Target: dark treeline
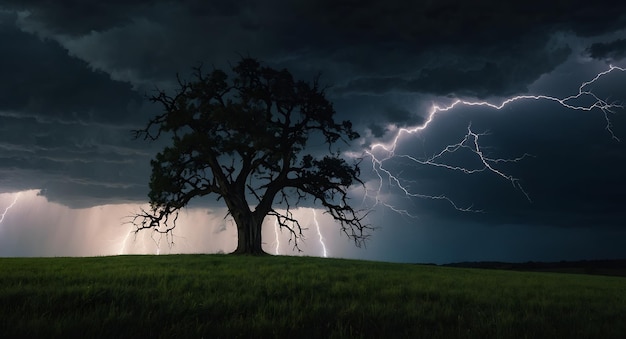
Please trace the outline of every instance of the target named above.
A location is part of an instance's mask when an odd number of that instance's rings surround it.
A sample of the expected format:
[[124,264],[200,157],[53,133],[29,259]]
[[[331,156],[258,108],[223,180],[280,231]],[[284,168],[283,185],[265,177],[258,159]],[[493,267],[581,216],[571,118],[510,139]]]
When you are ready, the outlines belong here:
[[626,260],[593,260],[571,261],[547,262],[537,262],[531,261],[522,263],[492,262],[487,261],[483,262],[464,262],[445,264],[440,266],[468,268],[497,269],[508,270],[533,271],[567,273],[589,274],[598,275],[622,276],[626,277]]

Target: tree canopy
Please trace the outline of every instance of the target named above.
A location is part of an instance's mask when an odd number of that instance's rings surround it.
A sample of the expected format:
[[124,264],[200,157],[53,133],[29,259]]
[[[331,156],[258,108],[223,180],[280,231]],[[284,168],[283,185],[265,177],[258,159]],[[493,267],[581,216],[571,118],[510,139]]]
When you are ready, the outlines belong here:
[[[272,69],[251,58],[242,58],[229,74],[219,69],[204,74],[201,66],[194,68],[193,81],[185,81],[178,77],[179,90],[172,96],[161,90],[149,99],[162,106],[163,112],[150,120],[145,128],[134,131],[135,137],[153,141],[164,136],[171,137],[171,144],[158,153],[151,162],[152,170],[149,196],[151,209],[135,215],[132,220],[137,232],[146,229],[171,235],[180,209],[185,207],[193,198],[211,195],[223,200],[237,227],[238,233],[237,253],[262,254],[261,227],[266,215],[275,217],[279,225],[290,232],[296,249],[303,229],[292,213],[293,209],[307,199],[320,206],[336,220],[344,233],[360,246],[368,234],[369,225],[363,223],[364,214],[349,205],[348,190],[353,184],[361,184],[358,160],[350,163],[343,158],[337,144],[341,142],[347,144],[359,137],[349,121],[336,122],[334,106],[326,98],[324,88],[320,87],[318,78],[311,82],[295,81],[290,71]],[[310,140],[326,144],[325,151],[307,149]]]

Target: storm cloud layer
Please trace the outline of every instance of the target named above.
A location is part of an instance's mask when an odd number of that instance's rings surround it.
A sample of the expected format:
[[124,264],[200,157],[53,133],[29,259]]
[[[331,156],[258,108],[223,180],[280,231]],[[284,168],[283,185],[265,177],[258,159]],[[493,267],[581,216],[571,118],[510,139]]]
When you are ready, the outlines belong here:
[[[299,79],[313,79],[319,72],[340,119],[350,119],[363,138],[346,150],[361,155],[374,143],[392,141],[399,128],[423,124],[433,103],[444,105],[456,99],[502,101],[507,97],[523,94],[542,94],[563,97],[577,93],[580,85],[612,65],[626,66],[626,4],[611,1],[527,2],[480,1],[276,1],[8,1],[0,2],[0,193],[33,189],[49,200],[73,208],[146,201],[149,161],[164,142],[148,143],[132,139],[130,130],[143,126],[159,109],[145,99],[156,87],[173,91],[177,72],[185,78],[198,63],[227,69],[242,56],[252,56],[275,68],[289,68]],[[502,170],[518,179],[529,199],[508,181],[487,171],[470,175],[429,166],[418,166],[401,158],[391,159],[385,164],[412,192],[432,196],[446,195],[461,207],[471,207],[481,212],[460,212],[445,201],[405,197],[395,182],[383,178],[381,184],[366,155],[361,165],[368,190],[364,208],[378,203],[374,193],[380,186],[384,204],[378,204],[371,220],[383,229],[389,220],[405,225],[440,225],[437,230],[458,229],[463,223],[487,233],[490,227],[504,235],[507,227],[535,229],[592,229],[602,232],[625,232],[626,215],[623,211],[626,163],[626,112],[608,113],[612,128],[609,132],[603,111],[582,112],[564,108],[553,102],[522,101],[500,111],[464,106],[437,116],[427,130],[401,140],[396,154],[425,159],[463,138],[469,127],[482,134],[481,143],[490,157],[508,159],[528,154],[521,162],[497,164]],[[614,72],[590,88],[601,100],[626,101],[626,72]],[[472,155],[459,152],[446,159],[448,163],[472,168],[480,165]],[[409,213],[395,213],[390,207]]]

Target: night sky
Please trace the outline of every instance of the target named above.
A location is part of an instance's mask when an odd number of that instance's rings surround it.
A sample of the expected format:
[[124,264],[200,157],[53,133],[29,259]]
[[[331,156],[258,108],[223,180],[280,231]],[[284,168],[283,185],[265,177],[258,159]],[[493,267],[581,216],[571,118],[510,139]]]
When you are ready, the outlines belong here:
[[[626,100],[626,2],[572,1],[547,4],[543,1],[274,1],[8,1],[0,0],[0,225],[0,256],[81,256],[141,253],[213,253],[234,251],[236,231],[220,200],[202,198],[184,211],[172,245],[147,231],[135,238],[124,218],[146,207],[151,158],[168,142],[133,140],[130,130],[142,127],[162,109],[146,100],[156,89],[175,90],[177,72],[185,79],[199,63],[227,70],[243,56],[253,56],[272,68],[287,68],[299,79],[312,80],[320,73],[339,120],[350,119],[362,137],[341,149],[346,158],[360,157],[364,187],[353,187],[353,206],[371,211],[367,222],[377,228],[364,248],[356,248],[323,211],[310,204],[297,210],[296,215],[308,229],[302,254],[398,262],[537,261],[626,258],[626,110],[616,107],[586,109],[598,102],[612,106]],[[273,220],[267,218],[263,233],[266,252],[296,255],[285,231],[275,237]],[[443,108],[459,100],[497,104],[518,95],[545,96],[516,100],[499,109],[461,104],[430,116],[434,105]],[[586,92],[566,102],[571,108],[546,97],[560,99]]]

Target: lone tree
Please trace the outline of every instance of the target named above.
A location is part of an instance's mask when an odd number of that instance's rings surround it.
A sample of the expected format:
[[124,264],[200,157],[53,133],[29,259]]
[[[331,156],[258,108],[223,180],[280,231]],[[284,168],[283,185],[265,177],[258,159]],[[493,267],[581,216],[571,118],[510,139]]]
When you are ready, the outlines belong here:
[[[290,72],[262,66],[256,59],[244,58],[232,69],[232,77],[218,68],[206,75],[200,67],[194,68],[194,80],[189,82],[178,79],[179,89],[173,97],[160,90],[150,100],[162,105],[164,112],[150,120],[144,129],[134,131],[135,137],[153,141],[164,135],[171,136],[172,144],[161,151],[151,162],[152,170],[149,196],[151,209],[134,215],[131,222],[136,227],[135,232],[148,229],[171,236],[180,210],[194,198],[213,194],[224,201],[237,227],[238,245],[234,253],[263,254],[261,228],[266,215],[274,216],[281,227],[289,231],[296,247],[303,234],[301,225],[290,210],[309,197],[321,205],[341,226],[341,230],[359,246],[367,236],[368,225],[362,223],[363,215],[348,204],[347,191],[352,184],[360,183],[358,162],[350,164],[343,159],[335,145],[340,141],[348,143],[360,136],[352,130],[351,121],[335,122],[333,118],[336,112],[316,80],[311,83],[294,80]],[[328,150],[321,157],[306,152],[309,139],[325,144]]]

